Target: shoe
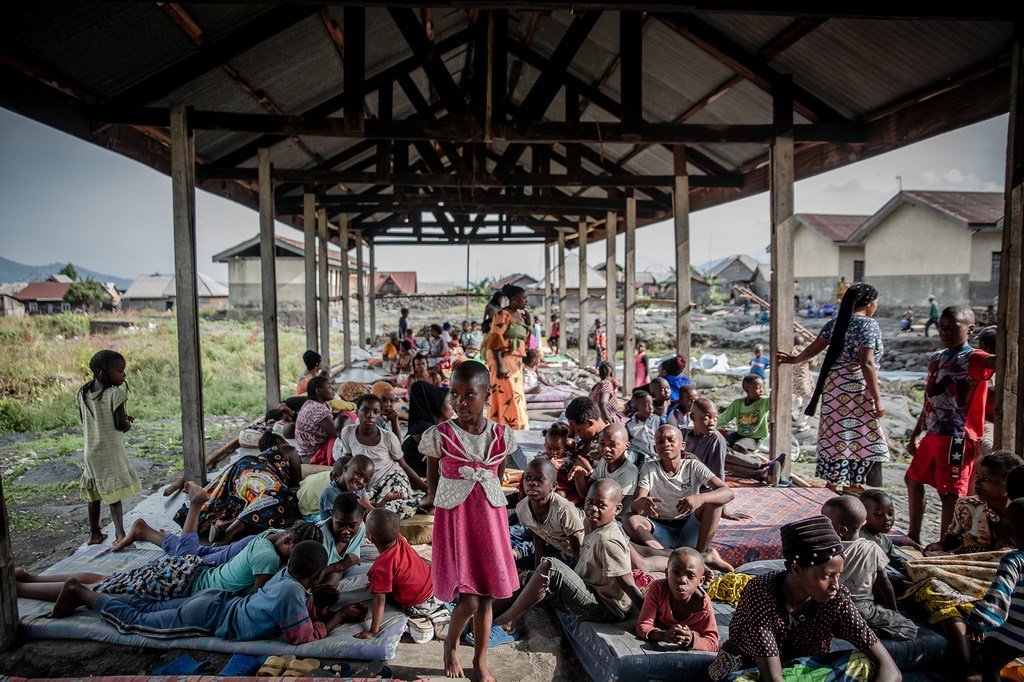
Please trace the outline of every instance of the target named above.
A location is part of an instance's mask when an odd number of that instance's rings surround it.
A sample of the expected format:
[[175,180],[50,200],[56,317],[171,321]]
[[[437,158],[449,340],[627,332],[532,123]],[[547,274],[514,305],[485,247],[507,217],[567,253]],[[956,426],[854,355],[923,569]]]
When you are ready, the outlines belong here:
[[768,464],[767,481],[770,486],[775,487],[779,484],[781,477],[781,464],[778,460],[774,460]]
[[305,659],[296,659],[292,661],[282,675],[284,677],[308,677],[310,672],[319,668],[321,664],[318,659],[310,658]]
[[267,658],[263,665],[257,672],[257,677],[280,677],[287,667],[288,668],[296,658],[294,655],[286,655],[284,656],[271,656]]
[[432,640],[435,636],[435,629],[433,624],[430,619],[424,616],[408,617],[407,631],[415,644],[424,644]]

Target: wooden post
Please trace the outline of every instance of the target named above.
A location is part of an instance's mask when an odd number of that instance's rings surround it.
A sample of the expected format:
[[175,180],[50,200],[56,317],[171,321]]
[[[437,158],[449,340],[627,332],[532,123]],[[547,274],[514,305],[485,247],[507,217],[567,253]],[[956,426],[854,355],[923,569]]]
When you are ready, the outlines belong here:
[[274,227],[274,201],[269,152],[268,148],[261,148],[258,154],[260,240],[262,305],[264,340],[266,399],[268,409],[275,407],[280,403],[280,371],[277,318],[276,250]]
[[12,558],[8,516],[2,483],[0,479],[0,652],[4,652],[13,647],[18,638],[19,628],[19,619],[17,603],[17,594],[14,563]]
[[[550,244],[545,241],[544,248],[544,280],[543,303],[543,314],[544,318],[542,324],[543,329],[545,329],[550,337],[550,327],[552,307],[551,256]],[[543,339],[538,339],[538,346],[541,350],[545,347]]]
[[[771,281],[770,345],[768,352],[771,360],[770,457],[791,452],[793,375],[791,365],[778,365],[775,354],[780,351],[792,352],[794,339],[793,258],[794,166],[793,106],[790,80],[785,80],[776,91],[773,100],[775,136],[770,147],[771,257],[772,272]],[[783,476],[788,477],[792,462],[787,456],[783,469]]]
[[588,346],[589,289],[587,278],[587,225],[585,220],[580,220],[578,232],[578,293],[579,315],[579,364],[582,369],[588,367],[588,360],[587,356]]
[[329,245],[329,228],[326,215],[326,208],[320,207],[317,212],[318,242],[319,240],[318,263],[319,320],[320,345],[319,349],[324,367],[330,368],[330,285],[328,249]]
[[182,105],[175,105],[171,112],[171,159],[176,301],[175,305],[178,339],[179,381],[182,416],[182,446],[185,478],[201,485],[206,485],[204,415],[198,308],[198,282],[196,256],[195,191],[195,149],[194,132],[190,127],[188,110]]
[[306,349],[316,349],[318,341],[317,306],[316,297],[316,219],[315,196],[308,191],[304,196],[303,226],[304,232],[304,323],[306,331]]
[[349,242],[348,215],[343,213],[339,219],[340,229],[339,244],[341,252],[341,288],[343,327],[343,362],[346,369],[351,368],[352,358],[350,292],[350,273],[348,257]]
[[566,294],[567,296],[566,277],[565,246],[566,238],[564,232],[559,232],[558,237],[558,285],[560,328],[560,336],[558,342],[558,353],[563,356],[567,354],[567,315]]
[[377,340],[376,309],[376,288],[375,249],[374,242],[372,238],[368,241],[369,263],[369,271],[368,275],[369,295],[368,299],[369,307],[369,325],[370,347],[375,347]]
[[608,211],[606,215],[605,232],[606,240],[606,265],[605,269],[606,285],[606,303],[605,308],[608,360],[614,366],[617,349],[616,322],[617,282],[616,250],[617,216],[615,211]]
[[1024,133],[1020,130],[1024,117],[1024,22],[1018,21],[1015,25],[1015,34],[1011,49],[1012,59],[1005,190],[1005,205],[1000,269],[996,365],[995,448],[1021,453],[1024,448],[1024,402],[1021,397],[1021,383],[1024,379],[1024,335],[1021,331],[1023,301],[1021,284],[1024,273],[1024,174]]
[[358,317],[358,327],[359,333],[357,347],[365,349],[366,340],[365,295],[364,261],[363,250],[363,243],[361,231],[355,234],[355,241],[357,257],[357,295]]
[[624,354],[623,391],[624,395],[629,396],[635,387],[635,366],[634,361],[636,341],[635,326],[636,298],[636,251],[635,234],[637,225],[636,218],[636,198],[630,190],[626,199],[625,226],[625,261],[624,284],[625,288],[624,297]]
[[[692,302],[690,268],[689,182],[687,172],[685,147],[679,145],[674,147],[674,169],[673,202],[675,237],[676,299],[676,351],[690,359],[691,333],[691,312]],[[690,375],[690,361],[683,372]]]

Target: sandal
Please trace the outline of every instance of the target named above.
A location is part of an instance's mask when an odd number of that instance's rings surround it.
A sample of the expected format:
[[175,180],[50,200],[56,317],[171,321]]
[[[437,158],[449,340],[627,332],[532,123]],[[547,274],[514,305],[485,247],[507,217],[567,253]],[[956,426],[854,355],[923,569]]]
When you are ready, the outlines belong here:
[[321,667],[319,659],[308,658],[306,659],[294,659],[283,673],[282,677],[295,677],[293,678],[307,677],[310,672]]
[[269,656],[257,672],[257,677],[280,677],[286,668],[290,666],[295,659],[295,655],[288,655],[284,656]]

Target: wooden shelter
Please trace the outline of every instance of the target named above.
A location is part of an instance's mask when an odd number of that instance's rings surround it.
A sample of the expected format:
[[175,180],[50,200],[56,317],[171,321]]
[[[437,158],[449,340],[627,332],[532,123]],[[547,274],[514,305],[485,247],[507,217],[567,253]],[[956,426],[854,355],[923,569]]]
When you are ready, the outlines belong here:
[[[560,300],[564,300],[566,246],[579,248],[581,291],[585,291],[587,244],[605,239],[608,268],[615,267],[615,235],[625,232],[625,354],[633,356],[636,229],[655,220],[674,220],[676,272],[690,272],[689,212],[767,190],[771,194],[772,347],[789,351],[792,341],[794,181],[997,115],[1010,113],[1000,317],[997,444],[1021,450],[1024,426],[1018,392],[1024,381],[1020,328],[1024,185],[1024,144],[1020,125],[1022,26],[1009,4],[859,3],[840,6],[775,0],[759,3],[642,1],[632,3],[501,0],[439,3],[431,9],[403,0],[379,3],[239,1],[196,3],[87,1],[46,5],[19,2],[7,9],[0,69],[0,105],[140,161],[172,177],[185,474],[205,481],[202,395],[196,291],[196,187],[258,209],[263,250],[272,252],[275,216],[305,230],[306,309],[319,308],[320,353],[327,352],[326,242],[368,255],[372,282],[376,248],[397,244],[536,243],[544,247],[547,273],[555,247]],[[265,259],[262,275],[268,405],[280,398],[273,259]],[[772,451],[790,446],[790,368],[772,367]],[[680,352],[690,351],[690,278],[677,286],[677,341]],[[344,272],[345,361],[351,358],[348,276]],[[8,596],[12,570],[0,548],[1,594]],[[552,283],[546,276],[544,313],[549,313]],[[579,297],[581,319],[588,319],[588,297]],[[359,339],[366,338],[360,290]],[[632,387],[632,362],[626,362],[625,388]],[[370,334],[376,330],[371,296]],[[13,632],[4,609],[4,633]]]

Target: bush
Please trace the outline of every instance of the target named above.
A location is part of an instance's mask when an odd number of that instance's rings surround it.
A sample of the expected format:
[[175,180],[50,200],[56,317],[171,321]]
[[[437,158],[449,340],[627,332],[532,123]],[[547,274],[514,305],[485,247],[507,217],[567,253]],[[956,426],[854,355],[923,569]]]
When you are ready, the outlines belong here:
[[89,318],[81,314],[70,312],[63,312],[58,314],[37,316],[31,319],[36,321],[36,326],[40,334],[52,337],[61,335],[66,338],[87,336],[89,332]]

